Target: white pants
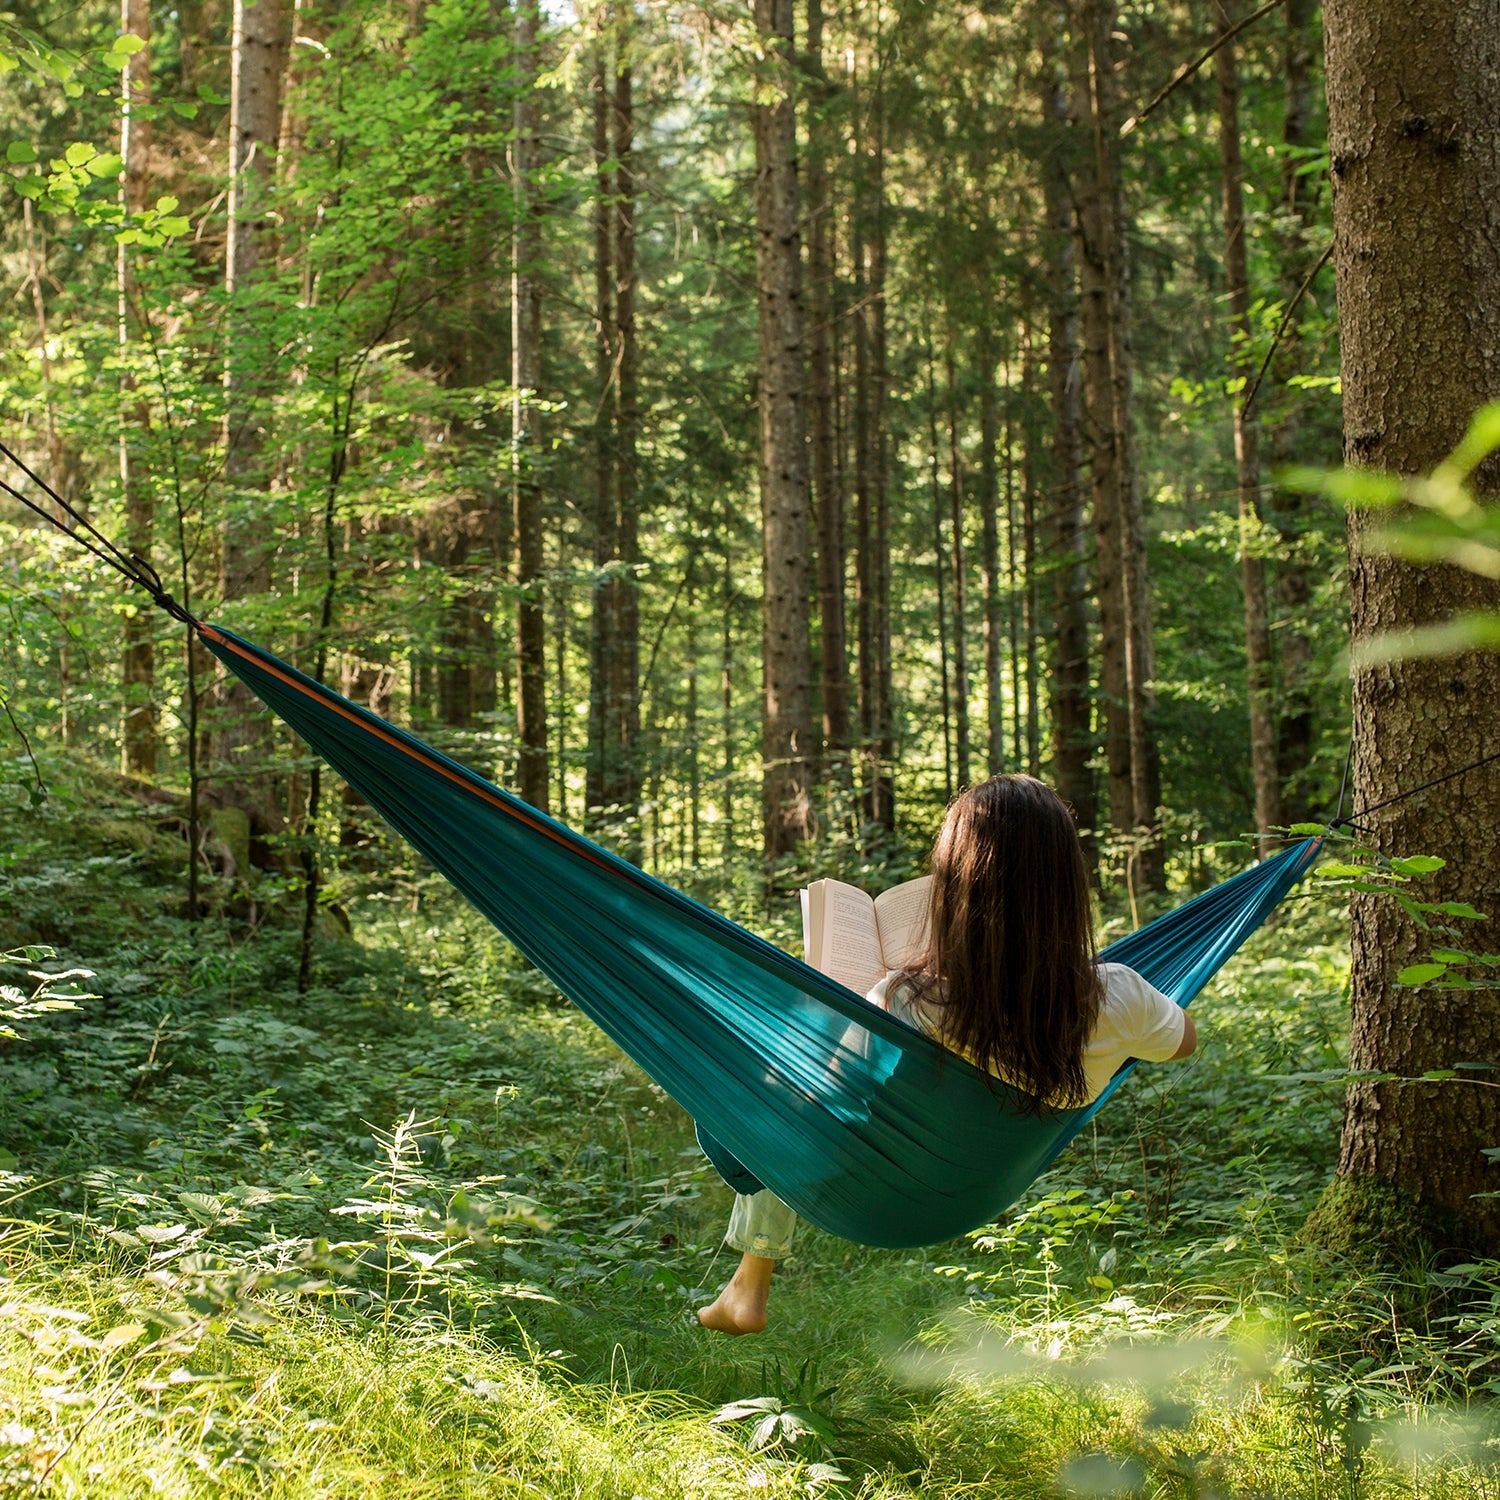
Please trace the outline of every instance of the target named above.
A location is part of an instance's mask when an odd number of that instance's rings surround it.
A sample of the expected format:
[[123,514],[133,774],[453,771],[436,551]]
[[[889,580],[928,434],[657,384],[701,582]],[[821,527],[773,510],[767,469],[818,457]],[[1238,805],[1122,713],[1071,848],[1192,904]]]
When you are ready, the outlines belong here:
[[790,1255],[798,1216],[767,1188],[752,1195],[737,1195],[725,1240],[734,1249],[766,1259],[779,1260]]

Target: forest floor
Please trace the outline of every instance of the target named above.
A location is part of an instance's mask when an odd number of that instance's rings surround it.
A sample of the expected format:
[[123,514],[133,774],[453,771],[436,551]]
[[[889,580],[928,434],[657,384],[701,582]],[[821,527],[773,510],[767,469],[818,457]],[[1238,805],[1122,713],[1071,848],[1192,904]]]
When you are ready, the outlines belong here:
[[295,934],[268,881],[258,911],[184,921],[174,841],[104,779],[84,780],[37,809],[0,810],[0,947],[43,942],[94,974],[79,1010],[46,1014],[0,1047],[0,1493],[427,1497],[992,1496],[1500,1496],[1488,1383],[1500,1348],[1500,1265],[1365,1271],[1298,1246],[1297,1231],[1333,1168],[1340,1095],[1313,1075],[1340,1068],[1346,977],[1337,910],[1294,899],[1199,1003],[1203,1048],[1190,1063],[1143,1071],[1005,1223],[923,1253],[867,1251],[804,1228],[795,1259],[777,1273],[769,1332],[739,1341],[705,1334],[692,1317],[733,1268],[719,1242],[730,1199],[697,1152],[687,1118],[427,875],[382,871],[345,890],[358,942],[328,926],[311,992],[297,995]]

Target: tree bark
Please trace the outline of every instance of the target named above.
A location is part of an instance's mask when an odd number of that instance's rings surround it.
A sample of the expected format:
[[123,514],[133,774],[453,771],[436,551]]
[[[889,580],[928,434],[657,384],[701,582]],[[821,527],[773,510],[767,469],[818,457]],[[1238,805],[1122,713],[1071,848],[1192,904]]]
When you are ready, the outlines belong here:
[[591,601],[589,733],[585,799],[588,819],[594,822],[619,793],[623,747],[619,700],[618,581],[612,569],[619,556],[613,456],[614,355],[613,246],[609,127],[610,105],[606,49],[602,39],[596,50],[592,86],[595,187],[593,207],[595,294],[595,360],[593,560],[594,570]]
[[546,812],[549,790],[545,639],[544,550],[541,486],[537,470],[540,451],[537,397],[541,387],[541,206],[538,193],[539,123],[536,97],[538,0],[520,0],[515,13],[515,53],[518,83],[513,112],[515,136],[513,146],[516,216],[512,242],[512,494],[518,569],[517,646],[519,763],[517,788],[523,799]]
[[[121,358],[119,452],[127,551],[150,563],[154,538],[154,498],[140,453],[150,432],[150,407],[138,389],[131,362],[131,321],[141,313],[131,305],[139,295],[132,269],[132,247],[121,243],[117,250],[118,336]],[[138,36],[145,45],[131,57],[122,77],[121,158],[125,166],[120,189],[121,206],[129,216],[149,207],[150,10],[148,0],[121,0],[121,32]],[[154,616],[143,606],[135,606],[124,619],[122,769],[126,775],[155,776],[157,756],[157,717],[154,699]]]
[[791,92],[793,0],[754,0],[754,19],[766,55],[778,68],[775,101],[752,105],[754,127],[760,405],[760,480],[763,532],[763,714],[762,729],[764,854],[769,861],[794,850],[812,835],[811,791],[813,754],[809,590],[809,506],[803,360],[805,345],[794,102]]
[[845,612],[845,547],[843,500],[835,458],[835,421],[833,331],[834,259],[825,115],[832,96],[822,57],[823,14],[821,0],[807,0],[807,69],[810,79],[807,116],[808,156],[808,370],[811,465],[817,529],[819,637],[825,773],[840,783],[849,783],[852,734]]
[[[231,80],[226,288],[229,303],[225,387],[224,480],[228,495],[221,535],[219,594],[226,605],[266,594],[271,586],[271,531],[266,513],[268,389],[276,355],[269,338],[269,309],[258,297],[265,269],[274,266],[275,227],[269,213],[280,121],[279,89],[285,51],[280,0],[235,0],[231,41]],[[280,821],[260,776],[270,761],[270,723],[250,691],[235,677],[223,681],[212,749],[222,769],[234,768],[242,783],[229,799],[250,816],[253,832],[264,832]]]
[[1073,808],[1091,866],[1097,861],[1097,802],[1091,762],[1094,743],[1091,708],[1088,605],[1088,538],[1083,477],[1082,384],[1076,256],[1070,221],[1068,148],[1070,129],[1066,90],[1060,76],[1045,78],[1043,109],[1051,127],[1041,166],[1048,248],[1048,375],[1053,430],[1051,486],[1055,498],[1051,518],[1054,628],[1051,681],[1052,755],[1057,791]]
[[930,484],[935,565],[934,574],[936,597],[940,676],[940,717],[943,752],[945,799],[951,801],[955,792],[950,710],[950,683],[945,578],[947,567],[943,537],[943,510],[940,471],[941,462],[937,418],[937,398],[933,353],[930,336],[925,339]]
[[953,576],[955,773],[958,788],[962,790],[971,784],[971,763],[966,607],[966,566],[963,531],[964,511],[956,363],[950,341],[946,356],[949,415],[949,495]]
[[1004,740],[1002,650],[1003,625],[999,583],[998,480],[995,452],[998,436],[998,421],[995,354],[987,325],[979,331],[980,455],[980,491],[982,564],[984,599],[983,629],[986,693],[986,756],[989,775],[999,774],[1005,769]]
[[615,167],[614,244],[614,291],[616,367],[614,441],[616,536],[619,564],[615,587],[617,617],[614,693],[619,717],[618,779],[609,799],[622,809],[628,821],[623,851],[628,858],[639,859],[639,822],[644,753],[641,723],[642,697],[640,660],[638,435],[639,431],[638,359],[635,308],[636,287],[634,113],[630,9],[625,7],[617,33],[617,56],[612,120]]
[[[1346,461],[1403,475],[1427,471],[1453,449],[1475,407],[1500,397],[1500,79],[1495,12],[1488,0],[1329,0],[1325,7],[1329,124]],[[1500,1198],[1500,1174],[1482,1153],[1500,1142],[1500,1095],[1491,1087],[1456,1083],[1409,1085],[1358,1083],[1349,1089],[1339,1170],[1342,1179],[1391,1185],[1457,1217],[1468,1249],[1500,1253]],[[1355,808],[1372,806],[1500,745],[1500,654],[1467,654],[1361,668],[1353,676]],[[1350,1067],[1409,1075],[1500,1055],[1500,1016],[1470,992],[1401,988],[1393,977],[1432,945],[1388,900],[1358,894],[1353,900],[1353,978]],[[1418,892],[1426,901],[1463,900],[1491,915],[1485,923],[1463,924],[1459,947],[1500,952],[1500,787],[1491,771],[1476,772],[1360,818],[1366,836],[1378,849],[1439,852],[1449,863]],[[1350,523],[1350,586],[1353,641],[1445,618],[1458,609],[1500,607],[1500,586],[1467,573],[1400,562],[1366,546],[1371,519],[1356,512]],[[1500,475],[1493,459],[1476,476],[1482,492],[1494,496]]]
[[[1232,366],[1239,377],[1231,397],[1236,468],[1252,770],[1256,831],[1264,836],[1283,823],[1273,700],[1273,667],[1264,559],[1260,554],[1260,474],[1258,421],[1244,406],[1244,396],[1255,373],[1252,345],[1251,308],[1239,117],[1239,82],[1236,43],[1225,40],[1215,56],[1220,132],[1221,193]],[[1231,0],[1216,0],[1217,23],[1221,39],[1236,23]]]
[[[1307,623],[1313,588],[1308,568],[1294,550],[1304,529],[1305,496],[1299,491],[1276,490],[1269,515],[1285,547],[1277,566],[1276,596],[1280,609],[1280,711],[1278,725],[1278,767],[1282,782],[1283,817],[1295,822],[1309,820],[1313,811],[1302,779],[1312,760],[1314,725],[1312,690],[1313,649]],[[1283,59],[1285,95],[1279,231],[1281,296],[1288,306],[1299,293],[1314,263],[1308,236],[1317,212],[1319,174],[1309,173],[1306,159],[1314,91],[1317,0],[1285,0]],[[1272,360],[1271,381],[1280,398],[1269,434],[1273,473],[1305,459],[1298,413],[1303,394],[1289,383],[1305,366],[1299,318],[1294,316]]]
[[1117,21],[1115,0],[1084,0],[1083,11],[1090,91],[1090,110],[1099,198],[1099,250],[1103,257],[1104,311],[1107,334],[1122,597],[1124,609],[1125,655],[1134,853],[1141,882],[1153,889],[1164,889],[1165,871],[1157,818],[1161,796],[1161,773],[1155,726],[1154,668],[1144,510],[1139,484],[1134,427],[1132,314],[1128,230],[1119,147],[1120,105],[1112,44]]

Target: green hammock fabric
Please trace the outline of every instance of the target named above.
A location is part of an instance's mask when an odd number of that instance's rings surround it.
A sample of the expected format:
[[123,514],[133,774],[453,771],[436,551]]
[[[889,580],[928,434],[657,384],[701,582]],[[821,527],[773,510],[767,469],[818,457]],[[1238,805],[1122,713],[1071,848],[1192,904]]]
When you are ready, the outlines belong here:
[[[1104,1102],[1038,1119],[1018,1112],[1013,1094],[928,1038],[749,932],[632,866],[270,655],[215,626],[199,626],[202,641],[698,1122],[714,1159],[732,1185],[766,1184],[801,1216],[831,1233],[872,1246],[899,1248],[937,1243],[992,1220],[1016,1200]],[[1117,943],[1107,950],[1185,1006],[1306,870],[1320,841],[1309,840],[1285,850]]]

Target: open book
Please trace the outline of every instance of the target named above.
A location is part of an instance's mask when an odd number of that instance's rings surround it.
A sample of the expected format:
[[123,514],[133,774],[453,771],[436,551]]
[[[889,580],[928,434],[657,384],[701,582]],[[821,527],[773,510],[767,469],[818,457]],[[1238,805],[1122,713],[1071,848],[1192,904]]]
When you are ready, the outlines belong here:
[[854,886],[831,879],[819,880],[801,891],[805,959],[809,964],[862,996],[888,972],[912,960],[925,940],[931,880],[930,875],[893,887],[874,899]]

